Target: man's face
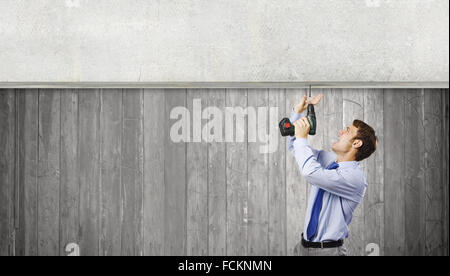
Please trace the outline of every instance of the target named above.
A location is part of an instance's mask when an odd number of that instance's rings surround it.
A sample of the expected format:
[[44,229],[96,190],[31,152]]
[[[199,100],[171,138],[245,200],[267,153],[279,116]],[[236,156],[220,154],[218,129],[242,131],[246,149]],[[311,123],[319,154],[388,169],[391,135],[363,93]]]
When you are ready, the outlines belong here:
[[339,132],[338,141],[334,142],[331,147],[334,152],[338,153],[345,153],[349,152],[352,148],[353,139],[357,134],[358,129],[355,126],[351,125],[340,131]]

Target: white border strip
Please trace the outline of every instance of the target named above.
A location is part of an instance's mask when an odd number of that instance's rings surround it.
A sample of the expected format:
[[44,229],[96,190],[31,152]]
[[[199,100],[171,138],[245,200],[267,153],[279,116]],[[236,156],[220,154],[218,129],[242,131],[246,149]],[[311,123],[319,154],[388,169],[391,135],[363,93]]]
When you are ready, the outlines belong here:
[[0,82],[0,88],[20,88],[24,89],[29,88],[167,88],[254,88],[309,88],[310,86],[314,88],[403,88],[438,88],[449,89],[449,82]]

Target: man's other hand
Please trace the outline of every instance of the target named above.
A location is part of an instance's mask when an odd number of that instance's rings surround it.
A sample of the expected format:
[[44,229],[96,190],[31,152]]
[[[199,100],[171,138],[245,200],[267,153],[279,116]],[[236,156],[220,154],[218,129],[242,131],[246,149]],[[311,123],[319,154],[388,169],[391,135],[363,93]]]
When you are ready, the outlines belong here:
[[323,96],[323,94],[320,94],[313,97],[311,97],[307,102],[307,95],[303,96],[300,102],[294,106],[294,111],[299,114],[303,112],[307,108],[308,104],[310,104],[317,105],[321,100]]
[[310,123],[308,118],[307,117],[303,117],[293,123],[295,128],[295,137],[298,138],[304,138],[306,139],[310,130]]

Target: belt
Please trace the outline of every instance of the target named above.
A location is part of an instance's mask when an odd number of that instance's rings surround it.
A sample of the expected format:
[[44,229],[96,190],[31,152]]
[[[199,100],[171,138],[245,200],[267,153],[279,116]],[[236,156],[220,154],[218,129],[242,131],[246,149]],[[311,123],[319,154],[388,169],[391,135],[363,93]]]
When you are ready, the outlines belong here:
[[302,238],[301,243],[304,248],[333,248],[342,246],[344,243],[344,241],[342,240],[335,241],[319,242],[312,242],[308,241],[303,238],[303,233],[301,234]]

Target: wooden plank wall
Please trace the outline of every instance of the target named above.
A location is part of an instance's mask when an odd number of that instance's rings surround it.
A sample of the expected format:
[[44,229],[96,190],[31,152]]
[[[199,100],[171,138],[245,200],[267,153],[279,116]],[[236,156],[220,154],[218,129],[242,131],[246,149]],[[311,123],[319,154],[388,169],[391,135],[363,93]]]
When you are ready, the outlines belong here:
[[[285,139],[279,138],[276,153],[260,153],[261,143],[238,142],[232,138],[242,136],[245,142],[252,127],[247,118],[242,122],[233,122],[238,126],[228,142],[203,142],[175,143],[169,138],[170,129],[176,118],[170,119],[173,107],[184,106],[191,116],[202,116],[194,112],[193,99],[200,99],[203,108],[214,106],[226,113],[225,107],[278,107],[277,117],[288,115],[294,103],[308,91],[301,89],[146,89],[69,90],[32,89],[28,90],[0,90],[0,255],[67,255],[66,245],[73,242],[79,245],[81,255],[291,255],[302,230],[309,186],[300,175],[294,159],[288,152]],[[356,118],[364,120],[375,128],[380,141],[379,147],[374,155],[362,163],[369,185],[363,202],[355,212],[347,245],[350,255],[378,254],[383,255],[448,255],[448,187],[449,105],[448,90],[406,89],[389,90],[359,89],[313,89],[312,94],[324,93],[323,102],[317,107],[318,135],[309,139],[312,147],[328,149],[342,127]],[[193,140],[200,138],[197,121],[183,124]],[[214,117],[211,109],[202,120],[203,124]],[[269,133],[278,131],[276,123],[266,129]],[[221,131],[225,139],[225,117]],[[214,138],[208,130],[202,136]]]

